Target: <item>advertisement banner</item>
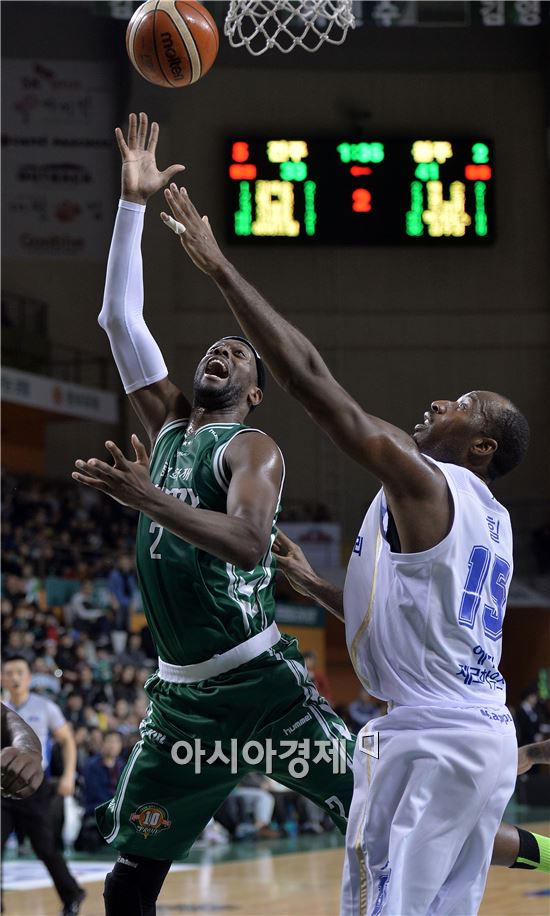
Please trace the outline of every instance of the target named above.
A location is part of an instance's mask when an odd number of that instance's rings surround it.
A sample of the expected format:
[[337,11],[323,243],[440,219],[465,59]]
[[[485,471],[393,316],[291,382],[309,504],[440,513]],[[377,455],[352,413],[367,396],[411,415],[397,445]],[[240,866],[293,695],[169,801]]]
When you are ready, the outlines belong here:
[[2,394],[3,401],[46,410],[65,415],[86,419],[91,419],[106,423],[117,423],[119,418],[118,398],[115,393],[90,387],[60,381],[44,376],[4,367],[1,372]]
[[341,549],[341,526],[335,523],[325,522],[283,522],[279,527],[290,538],[300,546],[313,568],[317,570],[336,569],[342,566]]
[[15,259],[72,259],[103,260],[106,256],[113,215],[113,192],[116,162],[113,134],[115,102],[113,65],[108,61],[5,59],[3,63],[2,191],[3,257]]

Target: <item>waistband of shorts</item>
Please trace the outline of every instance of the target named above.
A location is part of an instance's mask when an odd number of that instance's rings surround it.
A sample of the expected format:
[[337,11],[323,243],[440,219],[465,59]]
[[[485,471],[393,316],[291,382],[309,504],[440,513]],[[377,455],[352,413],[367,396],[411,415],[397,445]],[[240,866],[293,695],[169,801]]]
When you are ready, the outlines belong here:
[[397,722],[399,728],[413,728],[476,727],[480,724],[494,728],[495,725],[508,729],[515,735],[515,725],[509,709],[503,704],[484,706],[480,703],[479,705],[457,706],[408,706],[396,704],[389,705],[387,714],[377,719],[373,729],[392,728]]
[[282,638],[275,621],[269,627],[244,642],[221,654],[215,656],[203,662],[185,666],[177,666],[158,659],[158,672],[161,679],[168,682],[189,684],[208,679],[232,670],[252,660],[274,646]]

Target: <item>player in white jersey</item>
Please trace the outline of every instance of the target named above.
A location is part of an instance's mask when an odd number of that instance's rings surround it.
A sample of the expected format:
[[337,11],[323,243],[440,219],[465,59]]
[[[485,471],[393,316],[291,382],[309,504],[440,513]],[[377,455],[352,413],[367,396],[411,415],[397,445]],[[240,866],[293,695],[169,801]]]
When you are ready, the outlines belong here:
[[[412,436],[364,411],[336,381],[312,344],[270,307],[224,257],[205,218],[201,219],[184,190],[172,185],[164,192],[174,218],[162,214],[195,264],[215,281],[247,336],[258,346],[277,381],[300,402],[337,445],[379,479],[383,487],[369,510],[350,561],[344,605],[348,647],[358,675],[368,691],[389,702],[389,714],[368,724],[357,742],[354,765],[354,795],[348,829],[341,913],[398,916],[433,913],[462,915],[476,913],[483,892],[495,834],[515,782],[517,747],[512,720],[505,706],[505,684],[498,670],[503,615],[512,568],[512,539],[508,514],[491,495],[489,485],[523,460],[530,432],[525,418],[507,398],[488,391],[472,391],[456,400],[434,400]],[[365,753],[362,738],[377,733],[378,757]]]

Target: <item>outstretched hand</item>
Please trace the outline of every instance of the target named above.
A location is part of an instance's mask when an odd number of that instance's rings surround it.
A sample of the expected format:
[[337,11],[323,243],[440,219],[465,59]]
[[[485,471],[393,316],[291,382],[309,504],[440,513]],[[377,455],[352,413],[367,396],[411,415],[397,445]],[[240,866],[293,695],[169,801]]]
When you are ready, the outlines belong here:
[[277,558],[277,566],[284,574],[295,590],[301,594],[309,596],[305,585],[315,577],[315,573],[305,556],[301,548],[279,529],[272,549]]
[[149,459],[144,445],[134,433],[131,438],[136,458],[135,462],[127,459],[115,443],[109,440],[104,444],[114,460],[114,465],[110,465],[98,459],[90,459],[86,461],[79,459],[74,463],[78,470],[72,474],[73,479],[92,488],[104,493],[123,505],[139,510],[143,508],[150,496],[156,491],[149,475]]
[[133,112],[129,116],[128,136],[126,141],[121,129],[116,127],[115,134],[122,159],[121,194],[122,198],[136,203],[145,204],[148,198],[169,182],[174,175],[186,167],[181,164],[174,164],[162,171],[157,168],[156,159],[156,150],[159,134],[159,126],[157,122],[152,122],[148,137],[148,116],[141,111],[138,118]]
[[226,261],[218,245],[211,228],[207,216],[201,217],[190,199],[185,188],[178,188],[175,183],[171,183],[169,188],[164,190],[165,198],[173,214],[173,219],[165,212],[161,212],[161,218],[166,225],[179,235],[181,244],[195,265],[206,274],[211,274]]

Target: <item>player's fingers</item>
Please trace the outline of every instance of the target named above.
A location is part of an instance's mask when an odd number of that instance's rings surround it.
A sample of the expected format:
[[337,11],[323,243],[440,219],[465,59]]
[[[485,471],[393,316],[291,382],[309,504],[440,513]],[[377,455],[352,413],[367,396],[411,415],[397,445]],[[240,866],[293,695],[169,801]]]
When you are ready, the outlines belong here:
[[35,792],[43,782],[44,778],[44,774],[41,769],[37,768],[36,763],[30,762],[28,770],[26,770],[24,774],[25,785],[18,792],[18,797],[23,798],[27,797]]
[[[167,203],[175,217],[175,221],[179,222],[182,226],[181,220],[185,219],[186,215],[173,195],[169,188],[164,188],[164,195]],[[168,224],[171,230],[173,228],[170,222]]]
[[280,529],[277,529],[277,535],[275,540],[274,547],[276,544],[281,551],[285,554],[287,554],[291,548],[295,546],[293,541]]
[[137,144],[139,149],[144,149],[147,135],[148,123],[148,118],[146,112],[140,112],[138,125],[137,132]]
[[9,764],[7,768],[5,766],[2,770],[2,788],[4,792],[9,792],[14,793],[21,787],[22,783],[20,783],[20,765],[16,757]]
[[175,164],[165,169],[162,173],[163,181],[168,182],[176,174],[181,171],[185,170],[185,166],[181,164]]
[[277,568],[285,573],[288,565],[288,557],[283,554],[276,553],[277,564]]
[[288,575],[292,572],[296,570],[296,564],[292,556],[285,552],[276,552],[277,563],[277,567],[283,571]]
[[171,183],[170,188],[176,188],[175,193],[183,212],[186,216],[188,221],[191,220],[195,224],[197,228],[203,226],[202,220],[196,208],[191,200],[185,187],[181,186],[178,190],[175,183]]
[[144,445],[139,439],[136,434],[132,434],[131,440],[137,459],[140,463],[144,463],[148,464],[149,458],[146,449]]
[[33,786],[27,783],[17,791],[16,797],[19,799],[24,799],[33,795],[36,790]]
[[196,232],[199,228],[203,229],[204,225],[197,213],[186,204],[183,205],[175,200],[172,194],[168,193],[166,196],[166,200],[174,216],[174,226],[171,222],[165,221],[168,226],[179,235],[182,235],[181,225],[188,232],[190,230]]
[[108,488],[105,482],[95,478],[89,477],[81,473],[76,472],[72,472],[71,477],[78,482],[104,492],[108,492]]
[[153,121],[151,125],[147,147],[148,151],[155,155],[159,134],[159,126],[157,122]]
[[180,236],[184,234],[186,230],[184,225],[180,222],[175,219],[164,212],[161,212],[160,216],[163,221],[168,228],[172,230],[175,234]]
[[180,195],[176,185],[173,181],[169,187],[165,188],[164,192],[166,200],[176,218],[178,219],[187,217],[189,213],[188,206],[187,207],[188,201]]
[[110,453],[114,459],[115,463],[115,467],[127,467],[128,462],[122,451],[120,449],[112,440],[108,440],[104,443],[106,448]]
[[92,477],[96,477],[99,479],[110,479],[113,475],[113,470],[112,466],[96,458],[92,458],[85,462],[80,459],[75,462],[75,466],[81,471]]
[[130,113],[128,123],[128,146],[130,149],[134,149],[136,144],[137,130],[137,119],[135,113]]
[[178,188],[177,183],[173,182],[170,185],[170,189],[183,208],[190,211],[199,218],[198,212],[195,207],[189,196],[185,185]]
[[10,785],[9,792],[12,797],[19,799],[29,797],[35,790],[30,781],[25,775],[21,774],[17,780]]
[[115,136],[117,144],[123,158],[127,158],[130,152],[125,140],[122,130],[118,126],[115,130]]
[[287,558],[287,549],[281,541],[280,542],[278,536],[273,545],[272,549],[279,559],[281,557]]
[[16,777],[12,777],[10,773],[8,776],[2,776],[1,782],[2,786],[2,795],[5,797],[17,797],[18,784]]
[[2,792],[5,794],[9,793],[17,777],[17,774],[12,772],[11,769],[6,768],[2,768],[1,775],[1,780]]
[[25,764],[20,770],[19,775],[20,786],[18,790],[19,795],[23,789],[28,787],[30,795],[31,787],[31,781],[35,771],[35,762],[32,760],[27,760]]

